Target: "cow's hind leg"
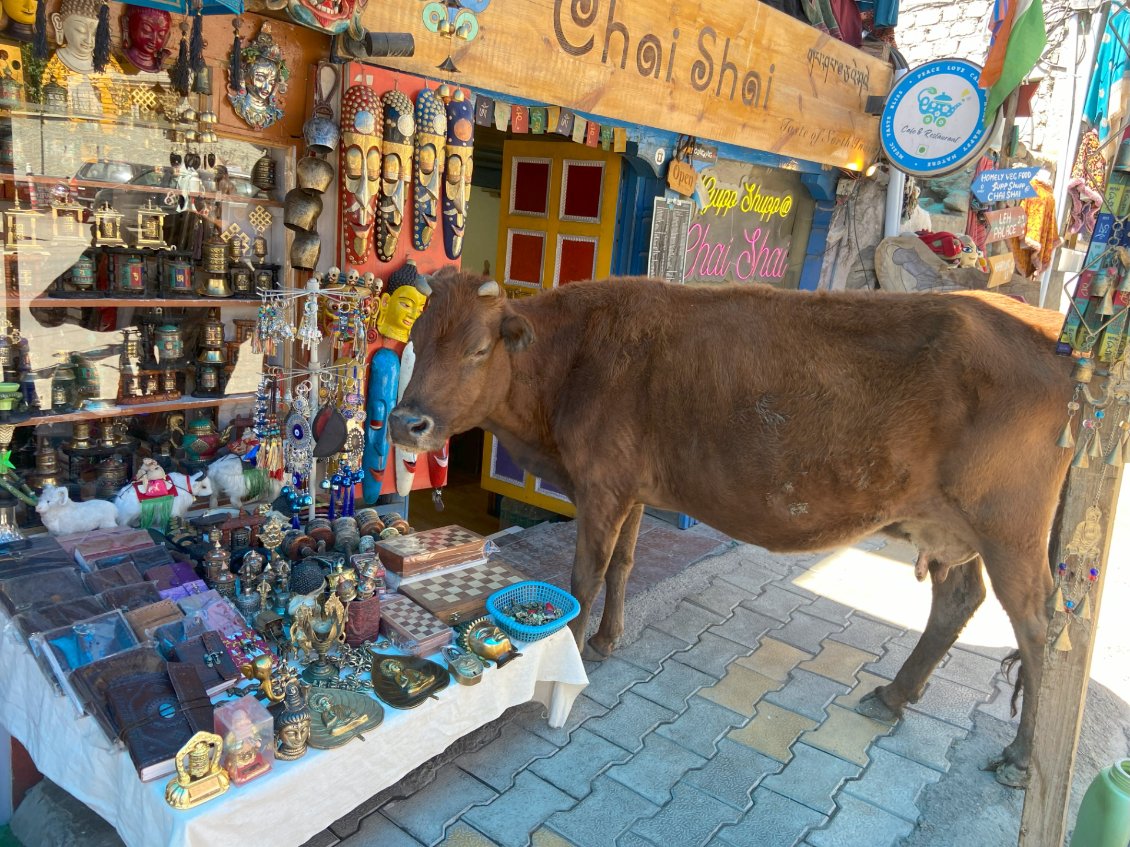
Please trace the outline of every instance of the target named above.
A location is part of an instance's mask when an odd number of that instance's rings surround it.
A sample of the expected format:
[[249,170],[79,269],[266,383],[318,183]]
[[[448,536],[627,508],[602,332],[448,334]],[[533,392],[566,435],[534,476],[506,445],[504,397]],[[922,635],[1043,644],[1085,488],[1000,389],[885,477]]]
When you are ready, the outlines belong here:
[[862,699],[857,708],[860,713],[880,720],[891,720],[900,716],[906,703],[918,702],[928,678],[942,658],[955,642],[964,627],[986,596],[986,592],[982,575],[982,563],[979,557],[964,564],[950,568],[945,576],[945,567],[936,562],[931,562],[932,590],[933,597],[930,614],[925,630],[911,654],[897,673],[893,682],[877,688]]
[[629,515],[632,505],[628,500],[616,497],[606,491],[578,491],[576,498],[577,543],[571,581],[571,592],[580,604],[580,613],[569,624],[579,647],[584,647],[584,635],[593,604],[604,581],[614,547],[620,536],[621,529]]
[[988,769],[996,771],[997,782],[1014,787],[1023,787],[1027,785],[1038,694],[1041,686],[1045,642],[1048,625],[1046,602],[1052,591],[1052,577],[1042,550],[1034,549],[1024,555],[1007,553],[995,556],[986,553],[987,568],[994,591],[1010,619],[1016,636],[1021,665],[1019,683],[1024,691],[1020,721],[1016,737],[1005,749],[1001,757],[989,763]]
[[624,629],[624,608],[626,583],[634,565],[634,554],[644,507],[641,503],[631,509],[622,525],[613,550],[605,578],[606,593],[603,613],[598,631],[589,641],[585,653],[586,658],[603,659],[613,652]]

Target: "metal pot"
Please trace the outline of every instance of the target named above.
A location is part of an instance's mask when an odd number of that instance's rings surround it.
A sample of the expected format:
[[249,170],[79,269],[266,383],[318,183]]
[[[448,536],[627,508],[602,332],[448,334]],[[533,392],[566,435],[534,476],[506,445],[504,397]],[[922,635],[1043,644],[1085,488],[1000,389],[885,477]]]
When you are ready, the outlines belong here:
[[308,270],[315,270],[320,253],[320,237],[317,232],[297,231],[294,236],[291,249],[291,266],[297,269]]
[[333,110],[327,104],[319,104],[304,125],[303,134],[308,147],[312,152],[323,155],[327,155],[335,150],[340,139],[340,129],[333,117]]
[[284,226],[294,231],[315,231],[318,218],[322,211],[323,203],[319,195],[311,193],[301,188],[295,188],[288,192],[284,201]]
[[323,193],[332,185],[335,175],[335,170],[332,164],[324,159],[313,156],[307,156],[298,160],[296,168],[297,187],[319,194]]

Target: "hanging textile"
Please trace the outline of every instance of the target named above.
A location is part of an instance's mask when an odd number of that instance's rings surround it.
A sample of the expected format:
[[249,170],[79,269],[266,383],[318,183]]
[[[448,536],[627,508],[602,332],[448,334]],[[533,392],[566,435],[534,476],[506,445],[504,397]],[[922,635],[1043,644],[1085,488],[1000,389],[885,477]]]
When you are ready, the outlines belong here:
[[1070,204],[1069,217],[1064,237],[1077,233],[1089,236],[1094,230],[1097,215],[1103,205],[1103,191],[1106,172],[1106,162],[1101,152],[1098,132],[1093,128],[1081,137],[1076,159],[1071,172],[1071,178],[1067,186],[1068,199]]
[[899,6],[899,0],[859,0],[858,7],[863,16],[873,22],[874,27],[879,28],[896,27],[898,22]]
[[893,26],[877,24],[875,20],[877,14],[873,11],[864,11],[861,3],[861,20],[864,32],[869,39],[887,44],[891,47],[897,49],[897,45],[895,37],[895,30]]
[[1032,182],[1039,196],[1022,201],[1022,205],[1027,213],[1027,225],[1025,235],[1021,238],[1010,239],[1010,246],[1016,260],[1016,271],[1029,278],[1042,271],[1049,265],[1053,252],[1060,243],[1056,220],[1055,205],[1052,187],[1043,181],[1037,179]]
[[827,32],[836,38],[840,38],[839,26],[833,13],[830,0],[801,0],[805,14],[810,24],[821,31]]
[[[988,229],[981,221],[980,213],[986,208],[970,193],[970,203],[965,232],[983,254],[986,250],[986,240],[988,233]],[[976,180],[977,176],[983,172],[994,168],[996,164],[995,158],[984,154],[977,163],[971,179]]]
[[1105,142],[1111,131],[1121,126],[1130,102],[1130,57],[1123,45],[1130,45],[1130,11],[1113,7],[1097,52],[1095,68],[1084,106],[1083,114],[1090,124],[1097,128],[1100,141]]
[[851,46],[858,48],[862,46],[862,23],[859,9],[855,0],[831,0],[832,10],[838,25],[840,39]]
[[762,0],[768,5],[796,19],[806,22],[808,21],[802,9],[801,0]]

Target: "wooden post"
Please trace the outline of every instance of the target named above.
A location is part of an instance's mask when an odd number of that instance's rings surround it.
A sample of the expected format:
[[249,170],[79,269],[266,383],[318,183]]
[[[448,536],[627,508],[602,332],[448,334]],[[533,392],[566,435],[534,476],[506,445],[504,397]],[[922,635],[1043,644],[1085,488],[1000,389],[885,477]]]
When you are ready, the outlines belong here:
[[[1052,613],[1044,653],[1043,677],[1039,692],[1028,788],[1021,817],[1019,847],[1060,847],[1064,841],[1073,774],[1090,669],[1120,485],[1122,468],[1107,466],[1102,458],[1092,458],[1089,469],[1070,469],[1064,496],[1063,518],[1057,536],[1051,540],[1057,563],[1067,560],[1067,547],[1089,506],[1096,505],[1102,510],[1102,532],[1098,579],[1089,592],[1092,618],[1091,622],[1075,619],[1068,621],[1072,648],[1069,652],[1058,651],[1053,643],[1069,615],[1059,612]],[[1107,450],[1121,433],[1112,420],[1110,427],[1103,427]],[[1093,410],[1084,402],[1083,409],[1093,419]]]

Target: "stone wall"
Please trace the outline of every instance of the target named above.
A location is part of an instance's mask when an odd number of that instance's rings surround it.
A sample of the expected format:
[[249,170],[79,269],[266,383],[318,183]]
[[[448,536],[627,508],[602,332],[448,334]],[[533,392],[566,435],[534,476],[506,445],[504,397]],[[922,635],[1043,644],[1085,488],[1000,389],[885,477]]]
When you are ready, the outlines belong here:
[[[901,6],[896,36],[899,49],[912,67],[931,60],[950,57],[967,59],[978,64],[983,63],[989,43],[988,27],[993,5],[992,0],[904,0]],[[1065,0],[1043,0],[1049,47],[1031,77],[1044,77],[1032,107],[1032,118],[1019,120],[1021,142],[1036,155],[1053,163],[1059,161],[1070,139],[1071,73],[1065,66],[1071,59],[1066,24],[1069,2]]]

